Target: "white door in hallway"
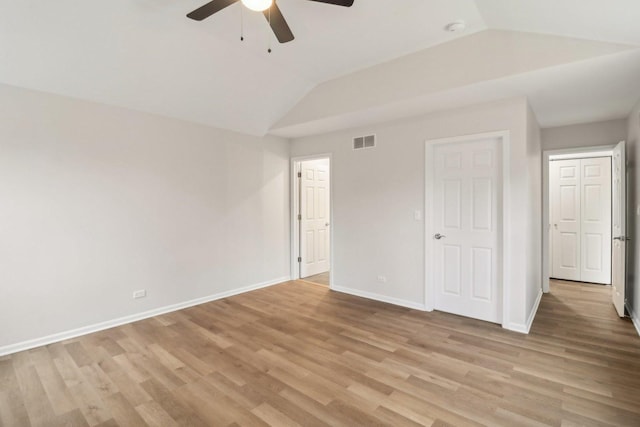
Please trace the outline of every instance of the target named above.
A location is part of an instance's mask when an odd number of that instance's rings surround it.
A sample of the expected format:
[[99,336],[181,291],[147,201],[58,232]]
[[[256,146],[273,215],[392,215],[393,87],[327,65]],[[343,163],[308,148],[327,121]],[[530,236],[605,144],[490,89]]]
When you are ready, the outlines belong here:
[[321,159],[301,162],[300,179],[300,276],[302,278],[329,271],[330,266],[330,170],[329,159]]
[[617,312],[620,317],[624,317],[625,311],[626,262],[626,246],[627,242],[626,231],[626,169],[625,142],[620,142],[615,148],[613,152],[612,163],[613,172],[612,176],[613,182],[612,227],[613,240],[612,247],[612,297],[613,303]]
[[440,144],[433,148],[433,165],[427,165],[433,172],[434,191],[432,212],[433,246],[433,261],[435,289],[434,309],[497,323],[501,323],[502,291],[501,275],[502,173],[502,160],[500,139],[492,138],[468,142]]
[[551,200],[552,250],[552,278],[580,281],[580,250],[581,244],[580,235],[580,160],[576,159],[552,161],[550,165]]
[[556,160],[552,161],[550,167],[550,179],[552,242],[552,277],[560,279],[606,284],[611,284],[611,157],[606,157],[595,158]]
[[598,158],[582,159],[580,163],[581,179],[581,267],[580,281],[594,283],[611,284],[611,232],[612,190],[611,157]]

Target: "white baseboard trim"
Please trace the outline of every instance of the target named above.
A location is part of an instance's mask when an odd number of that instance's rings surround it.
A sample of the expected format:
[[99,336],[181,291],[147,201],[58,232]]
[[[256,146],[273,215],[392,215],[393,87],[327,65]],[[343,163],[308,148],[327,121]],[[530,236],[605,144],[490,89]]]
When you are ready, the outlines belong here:
[[42,337],[0,347],[0,356],[11,354],[88,334],[167,313],[236,295],[282,283],[290,280],[290,276],[286,276],[271,280],[203,297],[127,316],[99,323]]
[[631,308],[627,303],[626,307],[628,311],[633,324],[639,336],[640,334],[640,318]]
[[382,295],[365,291],[339,286],[334,285],[330,287],[331,290],[347,294],[395,305],[418,310],[422,311],[426,311],[426,308],[424,304],[417,303],[410,301]]
[[521,333],[528,334],[530,330],[539,307],[543,293],[541,289],[535,302],[532,310],[525,324],[519,323],[511,322],[503,326],[504,328],[512,331]]

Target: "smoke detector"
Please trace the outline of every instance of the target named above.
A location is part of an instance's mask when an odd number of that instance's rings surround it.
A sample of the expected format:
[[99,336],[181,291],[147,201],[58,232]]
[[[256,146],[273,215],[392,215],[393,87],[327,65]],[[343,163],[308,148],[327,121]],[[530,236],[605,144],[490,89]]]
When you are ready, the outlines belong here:
[[466,24],[463,20],[459,20],[450,23],[445,26],[445,30],[448,32],[461,32],[465,30],[466,28]]

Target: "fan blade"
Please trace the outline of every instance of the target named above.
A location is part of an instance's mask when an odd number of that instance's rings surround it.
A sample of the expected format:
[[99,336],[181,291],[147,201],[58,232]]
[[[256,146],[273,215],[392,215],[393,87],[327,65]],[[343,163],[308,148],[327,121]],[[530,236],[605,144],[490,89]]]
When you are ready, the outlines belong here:
[[354,1],[355,0],[311,0],[309,1],[313,1],[329,4],[347,7],[351,7],[353,5]]
[[291,41],[295,38],[285,19],[277,5],[274,1],[271,7],[263,12],[264,15],[269,22],[272,29],[277,38],[280,43],[286,43]]
[[240,0],[214,0],[187,14],[187,17],[198,21],[202,21],[215,13],[235,3]]

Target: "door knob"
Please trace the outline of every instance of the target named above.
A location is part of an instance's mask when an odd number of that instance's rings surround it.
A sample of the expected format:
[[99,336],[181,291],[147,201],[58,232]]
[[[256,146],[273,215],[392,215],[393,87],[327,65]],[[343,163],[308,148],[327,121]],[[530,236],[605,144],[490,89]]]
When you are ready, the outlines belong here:
[[326,221],[325,226],[329,226],[330,224],[331,223],[327,222]]
[[434,235],[434,237],[436,240],[440,240],[442,238],[447,237],[444,235],[440,235],[442,234],[438,233]]

